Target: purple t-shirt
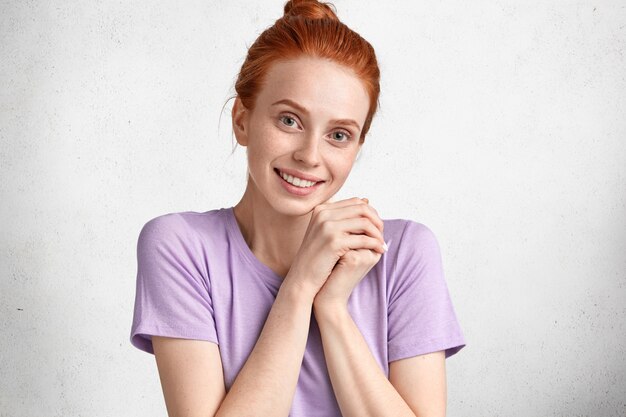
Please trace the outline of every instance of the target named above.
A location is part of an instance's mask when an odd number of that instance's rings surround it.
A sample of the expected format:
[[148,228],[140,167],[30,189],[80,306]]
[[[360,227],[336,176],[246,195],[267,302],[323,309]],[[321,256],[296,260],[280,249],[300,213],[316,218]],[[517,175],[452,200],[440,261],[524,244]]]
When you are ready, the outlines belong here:
[[[134,312],[130,340],[134,347],[153,354],[151,335],[204,340],[218,344],[223,364],[225,387],[229,390],[256,343],[283,279],[256,257],[245,242],[233,212],[233,206],[200,213],[190,211],[165,214],[152,219],[144,225],[139,235],[137,247],[138,264]],[[348,309],[385,376],[389,376],[389,362],[444,349],[446,358],[456,353],[465,346],[465,339],[456,316],[444,276],[439,245],[432,231],[423,224],[403,219],[384,219],[384,239],[390,248],[353,290],[348,302]],[[328,373],[318,326],[312,312],[308,338],[290,416],[341,416]]]

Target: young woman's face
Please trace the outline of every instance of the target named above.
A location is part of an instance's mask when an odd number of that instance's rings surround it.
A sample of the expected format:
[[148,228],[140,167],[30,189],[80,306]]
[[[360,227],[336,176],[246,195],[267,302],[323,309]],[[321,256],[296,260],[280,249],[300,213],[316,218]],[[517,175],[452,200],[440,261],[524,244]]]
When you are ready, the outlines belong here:
[[[360,79],[347,68],[326,60],[304,57],[292,60],[275,62],[270,69],[252,112],[246,110],[237,98],[233,114],[233,122],[238,143],[247,147],[248,166],[255,193],[259,198],[263,197],[275,210],[286,214],[301,215],[310,211],[314,206],[326,202],[342,187],[350,172],[360,147],[359,140],[362,128],[369,109],[369,97]],[[275,170],[296,170],[306,175],[319,178],[325,182],[315,185],[307,195],[297,195],[287,190],[286,185]]]

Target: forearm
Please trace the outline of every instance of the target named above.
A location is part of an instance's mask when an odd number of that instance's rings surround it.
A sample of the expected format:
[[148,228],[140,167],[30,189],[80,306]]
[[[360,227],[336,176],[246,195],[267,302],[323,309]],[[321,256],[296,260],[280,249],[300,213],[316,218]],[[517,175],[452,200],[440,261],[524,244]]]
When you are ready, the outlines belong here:
[[314,305],[314,312],[320,330],[326,362],[333,389],[342,413],[343,417],[392,416],[416,417],[411,409],[389,381],[376,361],[362,335],[345,306],[319,308]]
[[219,408],[216,417],[235,416],[239,417],[252,416],[288,416],[298,379],[308,336],[312,307],[313,297],[284,281],[267,318],[261,333],[252,351]]

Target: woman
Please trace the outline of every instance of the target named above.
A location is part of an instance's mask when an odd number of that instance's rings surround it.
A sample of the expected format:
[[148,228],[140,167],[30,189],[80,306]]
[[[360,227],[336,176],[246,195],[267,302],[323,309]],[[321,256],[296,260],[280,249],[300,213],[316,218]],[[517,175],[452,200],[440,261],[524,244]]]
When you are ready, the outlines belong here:
[[411,416],[444,416],[446,401],[445,359],[466,345],[444,279],[438,243],[429,228],[412,220],[380,218],[367,199],[354,198],[330,202],[348,177],[376,110],[379,91],[379,71],[372,46],[340,22],[329,5],[312,1],[288,1],[283,15],[252,44],[235,85],[237,94],[232,111],[233,128],[238,143],[247,148],[249,183],[238,205],[200,213],[185,212],[165,214],[146,222],[139,236],[137,287],[131,341],[135,347],[155,355],[169,416]]

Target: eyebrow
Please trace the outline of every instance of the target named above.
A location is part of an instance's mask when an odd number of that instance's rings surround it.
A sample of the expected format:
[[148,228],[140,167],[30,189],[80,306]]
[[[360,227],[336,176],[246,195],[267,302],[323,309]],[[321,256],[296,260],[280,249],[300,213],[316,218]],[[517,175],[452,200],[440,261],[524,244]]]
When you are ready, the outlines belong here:
[[[305,108],[292,100],[288,99],[283,99],[270,104],[273,106],[280,104],[286,104],[291,106],[295,108],[304,114],[309,115],[309,111]],[[357,122],[351,119],[336,119],[329,122],[336,123],[354,125],[360,132],[361,128]]]

